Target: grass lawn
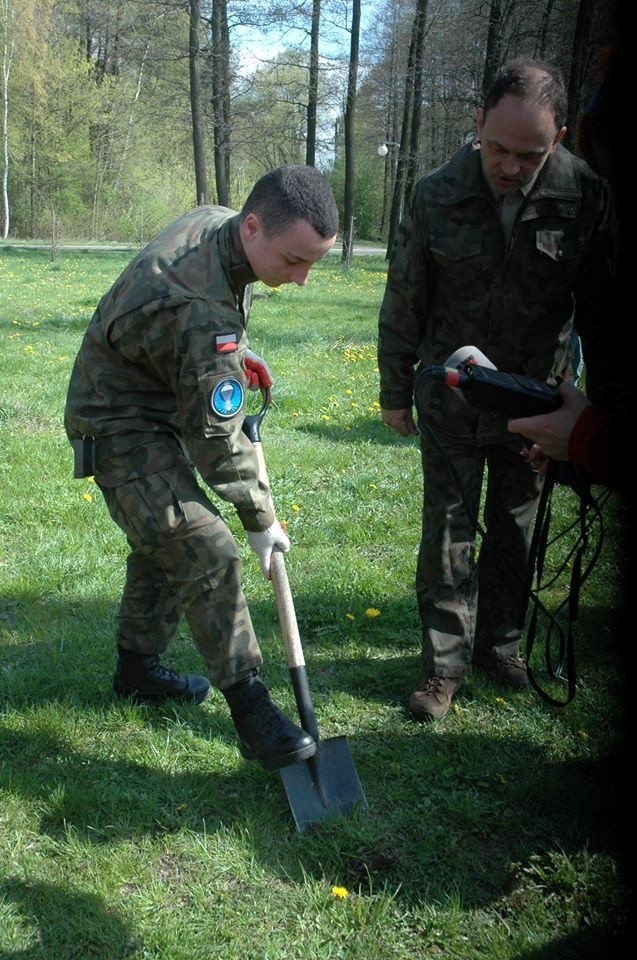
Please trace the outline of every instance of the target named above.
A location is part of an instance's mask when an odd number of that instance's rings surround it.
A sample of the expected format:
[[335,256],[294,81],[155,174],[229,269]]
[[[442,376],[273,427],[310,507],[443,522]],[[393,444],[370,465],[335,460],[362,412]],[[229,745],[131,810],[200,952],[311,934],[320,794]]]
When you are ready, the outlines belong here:
[[[145,707],[122,704],[113,697],[114,626],[127,548],[93,483],[72,480],[71,454],[61,421],[71,364],[95,304],[131,257],[125,253],[64,253],[52,261],[46,251],[0,249],[0,921],[0,959],[120,960],[560,960],[620,956],[628,915],[624,758],[626,649],[618,610],[623,566],[619,537],[626,509],[612,497],[604,504],[602,551],[583,588],[575,628],[576,696],[565,708],[549,705],[532,690],[508,696],[478,674],[467,679],[445,721],[423,727],[411,720],[405,705],[419,678],[419,626],[413,584],[420,523],[421,479],[418,444],[384,428],[379,415],[374,336],[387,265],[381,256],[358,256],[348,272],[334,256],[316,267],[306,288],[259,289],[250,324],[251,346],[266,358],[275,378],[274,401],[261,430],[275,503],[293,544],[287,564],[321,737],[346,736],[370,807],[296,833],[280,777],[240,758],[225,701],[217,692],[203,707]],[[295,713],[273,597],[230,506],[219,503],[244,557],[244,585],[265,657],[265,678],[279,704]],[[564,609],[573,533],[550,544],[546,568],[558,577],[541,596],[548,610]],[[185,623],[166,660],[181,671],[202,671]],[[567,529],[577,518],[578,499],[564,486],[554,496],[554,530]],[[538,678],[555,699],[565,699],[565,683],[545,677],[542,623],[531,661]],[[599,541],[599,524],[590,531],[589,554]]]

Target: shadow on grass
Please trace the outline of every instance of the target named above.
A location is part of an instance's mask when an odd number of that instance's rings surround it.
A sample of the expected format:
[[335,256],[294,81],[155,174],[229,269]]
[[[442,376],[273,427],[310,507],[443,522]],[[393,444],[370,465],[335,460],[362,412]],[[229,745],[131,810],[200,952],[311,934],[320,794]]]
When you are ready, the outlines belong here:
[[612,960],[621,960],[629,955],[634,948],[633,938],[609,926],[599,925],[559,938],[544,946],[535,950],[531,949],[515,956],[514,960],[598,960],[602,957]]
[[[505,898],[514,911],[522,873],[534,859],[557,855],[573,858],[589,853],[606,852],[621,861],[626,844],[622,743],[602,758],[558,761],[506,717],[485,709],[484,701],[493,702],[495,692],[484,678],[468,678],[457,699],[462,713],[450,715],[442,724],[423,726],[411,722],[406,711],[388,720],[371,721],[347,739],[369,802],[369,810],[326,821],[304,835],[296,835],[280,777],[231,754],[237,739],[225,703],[218,694],[202,707],[129,707],[114,701],[110,689],[114,654],[108,603],[68,605],[55,601],[46,612],[49,637],[67,637],[63,647],[49,639],[4,649],[1,665],[6,683],[3,705],[13,712],[23,710],[21,723],[0,726],[0,787],[38,815],[40,832],[62,843],[71,831],[76,841],[102,845],[187,831],[207,835],[235,824],[248,829],[256,860],[273,874],[303,883],[306,876],[321,879],[328,874],[350,889],[395,890],[404,903],[440,902],[454,894],[465,910]],[[417,676],[418,657],[406,655],[329,661],[323,637],[320,658],[308,662],[311,686],[325,706],[336,692],[348,693],[370,705],[404,703]],[[608,610],[588,610],[580,627],[589,639],[581,651],[583,667],[588,657],[602,669],[614,650],[600,650],[598,624],[607,623]],[[137,762],[136,735],[148,740],[154,730],[157,750],[170,740],[181,752],[173,764]],[[179,637],[171,658],[183,670],[199,670],[198,655],[187,638]],[[0,608],[2,619],[17,633],[24,615],[32,629],[26,603]],[[89,745],[80,750],[64,737],[65,713]],[[568,731],[564,712],[553,711],[556,744]],[[483,717],[468,730],[463,715],[474,707]],[[279,665],[267,671],[285,684],[286,668]],[[524,692],[520,705],[528,711],[534,695]],[[92,741],[95,729],[105,731]]]
[[37,942],[31,949],[0,950],[0,960],[41,960],[46,957],[62,960],[79,957],[78,944],[86,941],[87,931],[92,946],[99,944],[99,956],[106,958],[123,958],[133,953],[136,945],[130,932],[122,921],[102,899],[90,893],[73,891],[66,887],[29,880],[10,878],[0,884],[0,899],[6,905],[10,905],[27,922],[37,928]]
[[[497,733],[469,734],[452,725],[449,729],[356,735],[349,743],[371,809],[324,821],[304,835],[295,835],[288,804],[278,775],[246,762],[226,770],[215,769],[212,751],[210,772],[181,770],[176,773],[117,756],[73,749],[63,738],[40,730],[5,730],[0,733],[0,786],[24,805],[41,809],[40,832],[60,842],[72,834],[74,844],[107,845],[188,831],[208,835],[234,824],[249,826],[254,859],[273,874],[302,882],[304,874],[319,880],[328,873],[349,889],[397,889],[406,903],[441,902],[453,892],[465,910],[507,897],[512,910],[525,872],[537,856],[550,876],[549,850],[571,859],[582,853],[608,853],[621,858],[623,810],[618,756],[598,761],[550,761],[534,743]],[[170,730],[170,720],[157,711],[148,711],[148,724]],[[210,736],[203,713],[199,724],[192,723],[192,733]],[[198,766],[202,766],[202,745],[193,740]]]

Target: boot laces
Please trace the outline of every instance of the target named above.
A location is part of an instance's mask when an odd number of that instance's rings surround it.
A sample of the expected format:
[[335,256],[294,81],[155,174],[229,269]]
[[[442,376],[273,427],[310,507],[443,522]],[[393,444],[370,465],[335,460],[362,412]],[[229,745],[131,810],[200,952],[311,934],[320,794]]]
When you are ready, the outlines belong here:
[[420,689],[425,695],[439,696],[445,693],[445,678],[440,676],[430,676],[421,684]]
[[146,672],[150,675],[159,680],[168,681],[175,681],[180,679],[180,675],[175,671],[162,665],[157,655],[146,657],[145,664]]
[[282,726],[286,726],[286,717],[272,701],[265,690],[265,695],[255,706],[254,712],[250,718],[254,726],[258,727],[260,733],[266,737],[271,734],[280,733]]

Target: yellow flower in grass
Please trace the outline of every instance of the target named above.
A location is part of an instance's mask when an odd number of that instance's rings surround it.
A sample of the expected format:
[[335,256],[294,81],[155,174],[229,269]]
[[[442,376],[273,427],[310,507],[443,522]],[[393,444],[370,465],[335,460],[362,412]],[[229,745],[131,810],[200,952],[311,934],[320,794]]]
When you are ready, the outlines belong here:
[[292,505],[292,510],[295,512],[299,512],[301,508],[300,507],[299,505],[295,504]]
[[[83,498],[86,502],[91,503],[93,499],[93,497],[89,490],[85,490],[83,494]],[[92,476],[86,478],[86,482],[89,484],[95,484],[95,478]]]
[[371,607],[366,609],[365,613],[367,617],[371,618],[375,618],[381,615],[381,611],[375,607]]
[[349,896],[349,892],[346,888],[338,886],[333,886],[331,890],[332,895],[335,899],[339,899],[344,900]]

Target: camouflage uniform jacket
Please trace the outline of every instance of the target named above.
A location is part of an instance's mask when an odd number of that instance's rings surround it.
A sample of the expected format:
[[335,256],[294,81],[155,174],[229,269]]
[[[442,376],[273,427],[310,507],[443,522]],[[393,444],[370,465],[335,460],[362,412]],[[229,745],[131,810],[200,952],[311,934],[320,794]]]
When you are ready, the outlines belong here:
[[[570,373],[569,341],[574,319],[583,341],[586,361],[602,317],[600,300],[609,283],[610,207],[608,185],[562,146],[549,156],[519,213],[508,248],[493,195],[482,175],[479,147],[467,143],[449,161],[417,182],[393,245],[379,323],[380,403],[386,410],[411,408],[414,366],[418,363],[441,364],[460,346],[475,345],[501,370],[546,379]],[[481,413],[477,427],[478,442],[509,439],[503,418]],[[441,383],[428,386],[443,421],[447,404],[454,416],[462,413],[462,402]]]
[[[247,348],[246,329],[254,273],[248,265],[239,235],[239,215],[223,207],[201,206],[178,218],[140,252],[101,300],[84,337],[70,379],[65,411],[65,427],[70,440],[84,436],[95,437],[96,461],[95,480],[106,488],[170,468],[181,447],[213,491],[234,505],[245,529],[265,530],[275,519],[268,490],[258,481],[258,463],[251,443],[242,431],[245,378],[242,363]],[[233,387],[235,404],[229,417],[216,412],[212,402],[214,390],[224,380]]]

